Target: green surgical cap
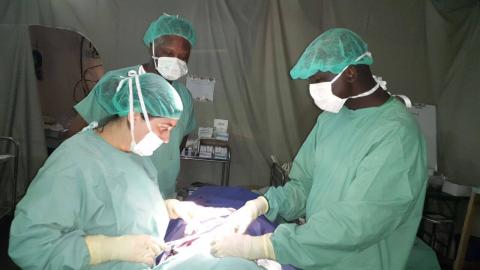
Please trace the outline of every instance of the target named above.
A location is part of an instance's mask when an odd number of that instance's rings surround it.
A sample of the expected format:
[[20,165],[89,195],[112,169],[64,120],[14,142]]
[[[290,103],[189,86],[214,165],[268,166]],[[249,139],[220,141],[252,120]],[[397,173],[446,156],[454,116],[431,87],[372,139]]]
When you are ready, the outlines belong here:
[[175,35],[180,36],[188,40],[192,47],[196,44],[196,34],[190,22],[183,18],[176,15],[169,15],[163,14],[158,19],[151,23],[144,35],[144,45],[149,46],[156,39],[162,36],[169,35]]
[[[172,85],[159,75],[151,73],[146,73],[138,76],[140,87],[147,113],[152,116],[157,117],[161,117],[175,119],[179,119],[183,109],[182,101],[179,95]],[[142,112],[134,76],[126,76],[110,75],[107,72],[106,78],[102,78],[95,93],[100,106],[107,112],[109,116],[118,115],[122,117],[128,115],[129,109],[129,79],[132,83],[134,112]]]
[[368,51],[368,46],[357,34],[347,29],[341,28],[333,28],[323,33],[310,43],[303,53],[298,61],[290,72],[291,79],[307,79],[318,72],[330,72],[334,74],[338,74],[346,67],[353,64],[363,64],[370,65],[374,62],[372,58],[369,54],[359,59],[357,59]]

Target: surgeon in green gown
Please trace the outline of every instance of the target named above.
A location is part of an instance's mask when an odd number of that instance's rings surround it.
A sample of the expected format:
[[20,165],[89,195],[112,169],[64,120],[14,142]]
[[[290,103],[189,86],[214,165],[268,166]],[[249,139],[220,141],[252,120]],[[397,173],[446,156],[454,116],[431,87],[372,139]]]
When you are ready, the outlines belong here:
[[[182,202],[172,199],[164,200],[158,188],[157,173],[150,159],[144,157],[152,154],[160,145],[169,143],[171,131],[175,129],[183,109],[180,97],[173,87],[160,76],[152,73],[138,75],[133,69],[127,76],[112,76],[102,81],[96,94],[99,104],[106,113],[106,119],[93,119],[102,124],[95,128],[91,126],[62,143],[47,160],[36,176],[23,199],[17,205],[10,233],[9,254],[13,261],[23,269],[114,269],[119,270],[146,269],[154,265],[155,259],[167,246],[162,242],[170,219],[182,218],[186,220],[202,214],[203,207],[192,207],[193,202]],[[220,259],[197,252],[190,252],[171,260],[166,265],[157,265],[155,269],[185,269],[194,264],[199,269],[259,269],[254,262],[238,258]],[[223,209],[207,209],[203,217],[208,218],[209,213],[219,216]]]
[[[372,269],[399,270],[404,269],[413,244],[421,217],[426,187],[426,151],[424,139],[415,120],[402,103],[393,97],[380,86],[381,82],[373,78],[369,67],[373,60],[365,42],[356,34],[347,29],[335,28],[322,33],[306,49],[290,73],[292,79],[308,79],[310,94],[318,107],[323,110],[313,128],[294,159],[288,182],[283,187],[271,187],[264,196],[248,202],[230,217],[230,226],[235,233],[212,242],[212,254],[220,257],[235,256],[251,259],[268,258],[303,269]],[[287,220],[294,220],[300,217],[306,217],[306,224],[287,223],[279,225],[273,233],[257,237],[253,237],[242,234],[252,219],[263,214],[271,220],[281,217]]]
[[[180,96],[184,108],[176,127],[171,131],[169,144],[163,146],[150,157],[158,173],[158,183],[164,198],[175,198],[176,181],[180,168],[180,148],[185,145],[187,135],[193,131],[197,126],[194,114],[192,97],[189,91],[178,79],[187,74],[188,70],[187,64],[190,56],[191,48],[196,44],[196,34],[190,22],[180,16],[166,15],[161,15],[158,19],[152,22],[144,35],[143,42],[148,48],[152,58],[148,63],[111,71],[105,74],[100,81],[107,80],[112,76],[126,76],[128,71],[135,70],[140,74],[147,73],[154,73],[159,74],[170,82]],[[80,116],[75,119],[72,130],[77,131],[87,124],[106,115],[105,111],[98,103],[96,92],[99,88],[95,86],[88,96],[75,106]]]

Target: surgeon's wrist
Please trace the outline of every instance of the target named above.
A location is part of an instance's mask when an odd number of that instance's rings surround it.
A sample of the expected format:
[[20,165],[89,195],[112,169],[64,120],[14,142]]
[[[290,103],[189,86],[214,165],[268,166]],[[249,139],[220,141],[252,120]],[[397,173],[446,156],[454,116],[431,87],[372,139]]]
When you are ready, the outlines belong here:
[[110,237],[103,235],[89,235],[85,237],[85,240],[90,257],[90,265],[95,265],[103,263],[108,261],[115,260],[115,255],[110,252],[111,251],[110,246],[114,245],[114,237]]
[[249,243],[248,249],[244,257],[250,260],[265,259],[276,260],[276,258],[271,240],[270,240],[272,233],[259,236],[245,236],[248,238],[244,239]]
[[176,219],[180,217],[175,209],[178,205],[179,205],[180,201],[176,199],[169,199],[165,200],[165,203],[170,220],[171,219]]
[[261,215],[265,214],[267,212],[268,208],[268,201],[262,196],[260,196],[255,199],[246,202],[245,207],[250,210],[251,214],[251,218],[254,219]]
[[272,233],[271,233],[260,236],[261,240],[261,241],[265,256],[265,259],[276,260],[276,258],[271,240]]
[[261,215],[262,215],[266,214],[269,210],[269,202],[267,198],[268,197],[262,196],[260,196],[257,198],[263,201],[263,207]]

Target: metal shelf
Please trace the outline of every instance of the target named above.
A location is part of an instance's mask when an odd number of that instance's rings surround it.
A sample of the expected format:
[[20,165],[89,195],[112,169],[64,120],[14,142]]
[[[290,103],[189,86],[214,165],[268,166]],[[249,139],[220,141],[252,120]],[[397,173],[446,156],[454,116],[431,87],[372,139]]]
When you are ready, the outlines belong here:
[[181,159],[186,160],[192,160],[207,161],[214,162],[225,163],[230,162],[230,157],[226,158],[227,159],[217,158],[208,158],[196,156],[191,156],[181,155]]
[[[0,136],[0,141],[3,141],[9,144],[6,149],[6,153],[2,153],[0,156],[0,163],[5,163],[13,160],[13,174],[11,180],[10,178],[11,184],[11,201],[9,206],[0,206],[0,219],[9,213],[14,211],[16,202],[16,189],[18,169],[19,145],[17,141],[11,137]],[[5,179],[0,179],[2,181]],[[10,150],[13,148],[13,151]]]
[[207,158],[196,156],[191,156],[181,155],[180,158],[182,160],[198,161],[207,162],[221,163],[222,165],[222,174],[221,185],[224,186],[228,186],[229,184],[230,167],[231,161],[231,154],[229,149],[227,159],[211,158]]

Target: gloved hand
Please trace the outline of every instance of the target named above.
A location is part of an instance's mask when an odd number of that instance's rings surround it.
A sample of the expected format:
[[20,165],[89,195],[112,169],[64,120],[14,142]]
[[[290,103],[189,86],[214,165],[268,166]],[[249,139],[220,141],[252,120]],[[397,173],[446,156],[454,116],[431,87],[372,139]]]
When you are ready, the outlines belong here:
[[194,232],[198,232],[201,228],[201,222],[211,219],[230,215],[230,214],[236,210],[232,208],[226,208],[206,207],[198,205],[193,202],[189,201],[181,201],[174,199],[170,199],[165,201],[168,213],[170,218],[173,219],[182,218],[187,224],[185,230],[185,234],[190,234]]
[[164,250],[168,247],[163,243],[157,243],[150,235],[127,235],[116,237],[111,237],[103,235],[89,235],[84,238],[90,254],[90,264],[94,265],[110,261],[123,261],[139,263],[143,263],[152,266],[155,264],[155,258]]
[[211,244],[211,254],[217,257],[241,257],[249,260],[264,259],[268,259],[275,260],[275,255],[272,243],[270,238],[272,234],[271,233],[260,236],[253,236],[236,234],[232,234],[227,236],[222,239],[218,240],[214,240]]
[[247,201],[244,206],[243,206],[236,211],[227,218],[226,217],[225,223],[219,231],[220,234],[227,235],[232,233],[241,234],[245,233],[248,227],[257,217],[266,213],[269,209],[267,200],[263,196],[259,196],[259,197],[253,200]]

